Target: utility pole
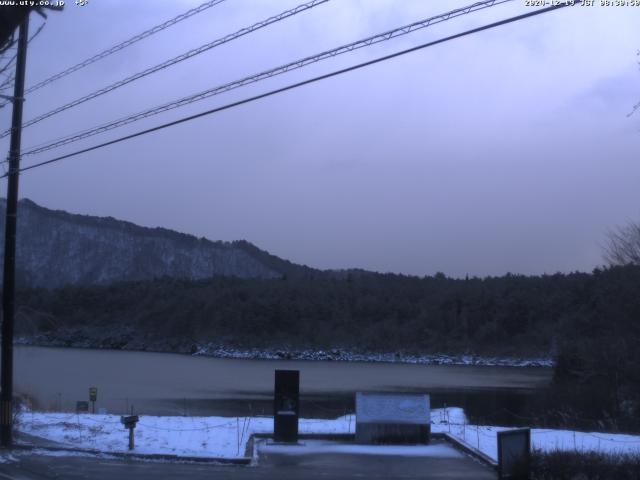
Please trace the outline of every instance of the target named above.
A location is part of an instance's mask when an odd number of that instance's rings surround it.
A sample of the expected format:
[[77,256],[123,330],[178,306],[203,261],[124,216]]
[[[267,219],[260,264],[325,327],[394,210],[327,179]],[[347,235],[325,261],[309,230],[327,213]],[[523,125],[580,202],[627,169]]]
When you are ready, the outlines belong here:
[[0,399],[0,446],[7,448],[12,446],[13,410],[12,406],[13,386],[13,346],[15,302],[15,265],[18,188],[20,162],[22,117],[24,97],[25,72],[28,37],[28,13],[19,27],[19,33],[13,102],[12,123],[10,142],[7,198],[6,207],[4,264],[3,279],[2,304],[2,311],[0,384],[1,388]]

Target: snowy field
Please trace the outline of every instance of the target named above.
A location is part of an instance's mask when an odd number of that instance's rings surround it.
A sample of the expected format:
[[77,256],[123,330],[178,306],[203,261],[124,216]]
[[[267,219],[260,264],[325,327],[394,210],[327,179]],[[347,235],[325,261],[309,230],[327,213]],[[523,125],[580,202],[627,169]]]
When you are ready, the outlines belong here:
[[[193,417],[141,416],[135,432],[136,453],[232,458],[244,456],[248,438],[255,433],[271,433],[273,429],[273,419],[265,417]],[[21,416],[17,430],[71,447],[109,452],[127,452],[128,432],[120,422],[120,417],[115,415],[25,412]],[[532,445],[534,449],[621,452],[640,452],[640,436],[617,434],[580,432],[546,429],[532,429]],[[435,409],[431,411],[432,432],[449,433],[497,461],[496,433],[509,428],[494,426],[482,426],[468,425],[463,409],[450,407],[446,409]],[[300,419],[299,433],[355,433],[355,415],[347,415],[333,420]],[[414,454],[420,455],[419,447]],[[366,449],[372,453],[377,450]]]

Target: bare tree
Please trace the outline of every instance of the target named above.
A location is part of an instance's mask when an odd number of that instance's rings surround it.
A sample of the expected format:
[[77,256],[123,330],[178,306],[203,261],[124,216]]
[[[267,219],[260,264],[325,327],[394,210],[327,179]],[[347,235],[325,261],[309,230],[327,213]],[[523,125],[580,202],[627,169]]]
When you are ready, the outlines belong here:
[[[636,112],[640,110],[640,101],[634,105],[631,111],[628,115],[629,117],[636,113]],[[640,58],[640,50],[637,51],[637,56],[639,56]],[[638,63],[640,66],[640,61]]]
[[[626,225],[615,229],[608,232],[607,236],[608,238],[607,243],[604,248],[604,260],[611,265],[640,265],[640,222],[630,222]],[[629,117],[640,111],[640,101],[633,106],[631,111],[628,115]],[[637,50],[637,56],[640,57],[640,50]],[[640,66],[640,61],[637,62]]]
[[640,222],[630,222],[626,225],[615,229],[608,232],[608,240],[605,249],[604,255],[605,261],[611,265],[640,265]]

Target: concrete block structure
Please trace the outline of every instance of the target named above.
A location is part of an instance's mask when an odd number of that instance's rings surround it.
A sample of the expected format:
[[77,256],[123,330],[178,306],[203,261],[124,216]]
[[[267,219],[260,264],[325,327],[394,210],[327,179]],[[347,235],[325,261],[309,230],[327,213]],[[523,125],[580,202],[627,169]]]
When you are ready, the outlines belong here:
[[430,437],[430,397],[426,394],[380,393],[358,392],[356,396],[356,442],[364,444],[428,444]]

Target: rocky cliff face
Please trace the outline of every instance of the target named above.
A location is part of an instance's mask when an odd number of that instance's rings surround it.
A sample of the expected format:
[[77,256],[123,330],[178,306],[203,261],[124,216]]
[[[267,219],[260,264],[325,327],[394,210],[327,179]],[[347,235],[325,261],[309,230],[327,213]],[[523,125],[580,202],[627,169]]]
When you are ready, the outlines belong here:
[[[277,263],[261,261],[260,255],[253,255],[247,244],[258,252],[266,254],[247,242],[215,242],[161,228],[147,228],[109,217],[105,218],[71,214],[44,208],[27,199],[19,201],[18,217],[17,276],[18,288],[31,287],[53,288],[68,284],[106,284],[118,281],[130,281],[151,279],[166,276],[189,279],[202,279],[218,275],[259,278],[279,278],[285,273],[277,268]],[[6,199],[0,199],[0,248],[3,248]]]

